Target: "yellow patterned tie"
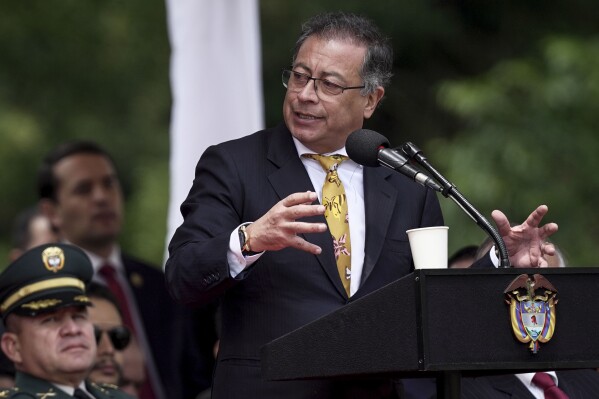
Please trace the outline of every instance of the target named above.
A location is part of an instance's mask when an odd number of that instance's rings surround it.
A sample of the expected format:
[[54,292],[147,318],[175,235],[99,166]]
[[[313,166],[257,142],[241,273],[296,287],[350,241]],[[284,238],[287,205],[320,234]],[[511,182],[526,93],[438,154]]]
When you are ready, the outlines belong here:
[[336,154],[328,156],[313,154],[305,154],[304,156],[318,161],[327,173],[322,190],[322,203],[325,207],[325,216],[328,226],[333,238],[334,250],[338,271],[347,294],[350,296],[351,266],[351,248],[349,227],[348,220],[348,209],[344,187],[337,173],[337,168],[340,163],[348,159],[346,156]]

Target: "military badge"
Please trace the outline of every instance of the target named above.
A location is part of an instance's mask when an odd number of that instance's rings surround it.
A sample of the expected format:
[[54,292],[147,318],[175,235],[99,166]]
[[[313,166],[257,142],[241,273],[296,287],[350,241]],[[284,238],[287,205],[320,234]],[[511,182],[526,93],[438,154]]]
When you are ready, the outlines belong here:
[[546,343],[551,339],[555,331],[556,319],[557,290],[553,286],[546,278],[539,274],[534,274],[532,277],[526,274],[522,274],[513,280],[504,292],[506,296],[506,302],[510,307],[510,314],[512,329],[515,336],[521,343],[529,343],[529,348],[534,355],[539,351],[539,343]]
[[64,253],[62,249],[58,247],[47,247],[42,253],[42,259],[46,269],[55,273],[63,268],[65,259],[64,257]]

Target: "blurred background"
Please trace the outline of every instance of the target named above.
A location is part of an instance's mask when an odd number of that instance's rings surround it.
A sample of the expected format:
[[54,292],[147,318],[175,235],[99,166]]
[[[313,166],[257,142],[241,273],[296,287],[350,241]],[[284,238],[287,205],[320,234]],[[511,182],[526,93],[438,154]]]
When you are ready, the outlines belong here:
[[[422,148],[429,161],[452,182],[489,220],[492,209],[502,209],[511,220],[519,223],[540,203],[550,207],[547,221],[557,221],[561,231],[554,237],[572,266],[598,265],[599,215],[595,202],[599,195],[599,80],[599,2],[595,0],[536,0],[502,1],[448,0],[396,1],[320,0],[316,2],[291,2],[276,0],[259,0],[265,126],[280,122],[284,89],[280,82],[280,69],[290,64],[291,52],[302,21],[316,13],[328,10],[354,11],[371,17],[392,40],[395,49],[394,78],[382,106],[365,126],[386,135],[394,147],[410,140]],[[171,100],[169,77],[170,51],[165,3],[159,0],[47,1],[35,0],[23,2],[3,2],[0,8],[0,258],[6,261],[15,214],[36,203],[36,171],[43,156],[50,148],[67,139],[93,139],[108,149],[115,157],[126,195],[126,221],[121,243],[124,250],[158,265],[163,263],[169,195],[169,131]],[[450,253],[462,246],[481,243],[485,234],[451,201],[441,198],[450,238]],[[219,131],[196,132],[214,137],[219,142]],[[206,76],[211,79],[227,82],[227,76]],[[227,104],[218,104],[227,119]]]

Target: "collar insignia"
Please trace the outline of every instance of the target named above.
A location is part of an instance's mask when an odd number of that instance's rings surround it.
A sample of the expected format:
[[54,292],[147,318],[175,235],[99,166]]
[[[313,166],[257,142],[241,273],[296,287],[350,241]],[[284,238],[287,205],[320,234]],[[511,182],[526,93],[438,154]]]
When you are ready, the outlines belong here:
[[54,397],[57,395],[53,390],[52,387],[48,392],[44,393],[36,393],[36,396],[40,398],[41,399],[46,399]]

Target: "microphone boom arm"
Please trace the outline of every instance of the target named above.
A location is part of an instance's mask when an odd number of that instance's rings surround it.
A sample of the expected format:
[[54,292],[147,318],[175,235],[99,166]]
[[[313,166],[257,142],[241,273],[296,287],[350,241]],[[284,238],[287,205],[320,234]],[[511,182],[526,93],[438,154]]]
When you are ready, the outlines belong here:
[[422,152],[417,146],[410,142],[406,142],[401,148],[408,157],[415,160],[420,165],[437,181],[442,188],[441,194],[446,197],[450,197],[465,213],[473,219],[475,223],[485,231],[493,240],[498,250],[500,266],[506,268],[510,267],[509,255],[504,242],[502,238],[496,230],[484,216],[460,193],[455,185],[450,182],[433,167],[422,154]]

